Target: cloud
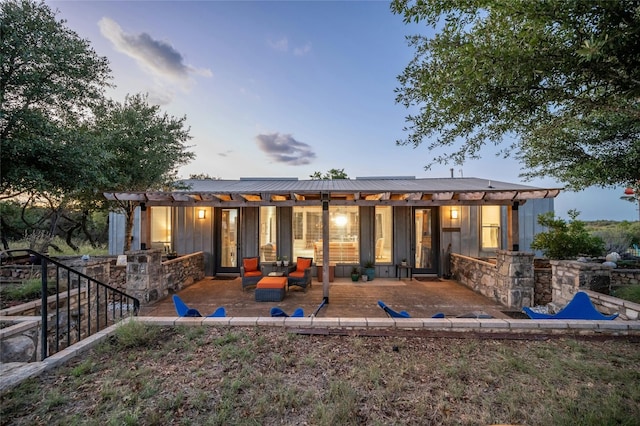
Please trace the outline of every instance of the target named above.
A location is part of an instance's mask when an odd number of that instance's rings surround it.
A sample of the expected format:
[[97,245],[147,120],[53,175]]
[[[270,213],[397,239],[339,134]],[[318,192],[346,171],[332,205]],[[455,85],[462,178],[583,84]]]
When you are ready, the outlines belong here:
[[264,152],[274,161],[280,163],[285,163],[291,165],[303,165],[310,164],[316,155],[308,144],[297,141],[289,134],[271,133],[273,134],[260,134],[256,136],[258,148]]
[[[268,45],[273,49],[281,52],[288,53],[290,49],[288,38],[284,37],[278,40],[268,40]],[[300,47],[292,47],[291,50],[295,56],[301,56],[305,55],[311,51],[312,46],[310,42],[307,42],[304,46]]]
[[268,41],[268,45],[275,50],[285,52],[287,52],[289,48],[287,38],[282,38],[280,39],[275,41],[271,40]]
[[173,91],[168,88],[151,87],[147,90],[148,96],[148,100],[151,104],[158,105],[166,105],[170,104],[174,97]]
[[113,43],[116,49],[134,59],[142,69],[157,77],[183,82],[190,82],[192,75],[211,77],[213,73],[208,69],[198,69],[184,63],[184,59],[181,53],[168,43],[154,39],[148,33],[130,34],[123,31],[119,24],[109,18],[105,17],[98,22],[102,35]]
[[294,48],[293,51],[294,55],[298,56],[302,56],[310,52],[311,50],[311,43],[308,42],[307,44],[300,48],[298,47]]

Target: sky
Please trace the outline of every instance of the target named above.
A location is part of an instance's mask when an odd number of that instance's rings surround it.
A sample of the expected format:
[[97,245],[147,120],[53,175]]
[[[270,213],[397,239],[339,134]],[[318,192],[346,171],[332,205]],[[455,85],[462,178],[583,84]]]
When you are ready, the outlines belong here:
[[[331,169],[343,169],[350,178],[368,176],[475,177],[549,188],[563,188],[563,184],[552,179],[521,180],[521,166],[516,160],[497,157],[492,149],[485,149],[481,160],[470,161],[461,166],[446,164],[424,168],[435,155],[427,150],[428,140],[418,147],[396,145],[408,135],[403,130],[409,110],[395,102],[395,89],[401,86],[397,79],[414,55],[404,36],[415,34],[433,34],[424,24],[403,24],[402,17],[391,13],[388,1],[264,1],[45,1],[67,26],[89,42],[98,55],[108,58],[115,87],[106,94],[121,103],[128,94],[143,93],[164,112],[175,117],[185,117],[192,138],[188,143],[196,158],[178,171],[181,178],[188,178],[192,174],[204,174],[221,179],[238,179],[242,177],[294,177],[305,180],[316,171],[324,173]],[[607,189],[590,188],[579,192],[562,191],[555,201],[556,215],[566,218],[569,209],[578,209],[581,220],[638,220],[638,206],[620,199],[624,188]]]

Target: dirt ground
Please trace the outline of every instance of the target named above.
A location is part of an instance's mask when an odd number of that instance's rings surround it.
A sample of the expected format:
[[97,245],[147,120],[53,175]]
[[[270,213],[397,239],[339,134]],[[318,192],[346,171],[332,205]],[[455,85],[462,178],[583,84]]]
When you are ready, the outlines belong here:
[[622,339],[583,341],[565,337],[546,340],[509,340],[396,336],[305,335],[267,328],[155,327],[151,332],[147,329],[129,341],[122,334],[66,366],[29,381],[2,397],[1,425],[101,424],[180,425],[186,424],[335,425],[447,424],[478,425],[501,424],[542,425],[637,424],[640,413],[640,344]]

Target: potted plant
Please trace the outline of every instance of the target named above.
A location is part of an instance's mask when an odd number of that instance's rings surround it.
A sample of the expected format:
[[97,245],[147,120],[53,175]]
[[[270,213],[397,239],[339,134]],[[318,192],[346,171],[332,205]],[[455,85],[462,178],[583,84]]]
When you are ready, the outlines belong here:
[[370,281],[374,279],[375,277],[375,269],[374,262],[372,261],[367,261],[364,266],[364,271],[367,277],[367,280]]
[[284,266],[288,266],[289,264],[288,255],[287,257],[286,255],[282,257],[283,264]]
[[351,274],[351,278],[353,282],[357,282],[360,278],[360,275],[358,267],[354,266],[352,269]]
[[406,258],[403,258],[401,261],[401,265],[403,266],[407,266],[407,263]]
[[277,256],[276,261],[276,266],[282,266],[282,258],[281,256]]

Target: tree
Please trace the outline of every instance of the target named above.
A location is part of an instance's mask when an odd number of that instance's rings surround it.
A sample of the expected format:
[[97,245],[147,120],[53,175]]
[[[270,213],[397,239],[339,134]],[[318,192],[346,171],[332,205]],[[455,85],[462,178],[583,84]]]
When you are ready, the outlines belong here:
[[65,27],[64,21],[56,21],[54,13],[43,3],[37,3],[30,0],[8,0],[0,3],[0,117],[0,193],[4,199],[19,193],[47,192],[56,194],[72,189],[79,180],[78,171],[84,170],[82,160],[87,157],[83,151],[85,145],[74,140],[76,127],[90,108],[103,99],[103,90],[107,87],[110,70],[106,58],[100,57],[91,49],[88,41],[79,38],[76,33]]
[[[604,186],[631,185],[640,179],[640,34],[640,5],[633,1],[587,0],[553,0],[545,1],[509,0],[431,1],[393,0],[391,10],[403,16],[405,22],[423,22],[438,32],[432,37],[417,35],[407,38],[417,52],[399,78],[396,101],[408,108],[418,107],[417,113],[406,116],[408,137],[396,143],[417,147],[428,138],[430,150],[444,149],[450,151],[438,156],[429,164],[453,162],[460,165],[468,158],[479,158],[481,149],[487,143],[501,146],[500,154],[516,156],[526,167],[523,177],[552,176],[566,183],[568,188],[581,189],[593,185]],[[505,139],[515,137],[515,142],[505,145]]]
[[312,180],[328,180],[345,179],[349,179],[347,175],[344,171],[344,169],[336,169],[334,168],[323,174],[319,171],[314,172],[313,174],[309,176]]
[[[73,194],[93,176],[91,145],[86,143],[79,128],[90,108],[102,100],[110,72],[106,58],[100,57],[90,48],[88,41],[79,38],[77,34],[65,27],[64,21],[56,21],[54,13],[42,2],[38,3],[28,0],[9,0],[0,3],[0,150],[0,199],[9,199],[20,194],[25,206],[45,207],[50,211],[36,223],[23,222],[51,238],[58,228],[59,220],[74,201]],[[40,250],[46,250],[48,243],[44,237]],[[41,228],[46,224],[48,232]]]
[[[178,167],[188,163],[194,156],[185,144],[190,139],[189,128],[184,128],[186,117],[176,118],[161,112],[158,106],[148,104],[146,96],[140,95],[127,96],[123,103],[111,101],[97,110],[93,129],[94,137],[102,150],[101,172],[96,183],[95,192],[104,192],[162,190],[172,187],[176,181]],[[130,201],[116,201],[116,208],[125,214],[127,225],[125,231],[125,251],[130,249],[134,215],[136,204]]]

